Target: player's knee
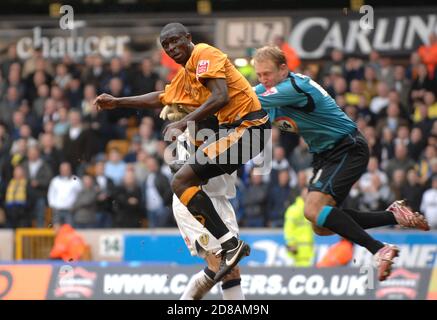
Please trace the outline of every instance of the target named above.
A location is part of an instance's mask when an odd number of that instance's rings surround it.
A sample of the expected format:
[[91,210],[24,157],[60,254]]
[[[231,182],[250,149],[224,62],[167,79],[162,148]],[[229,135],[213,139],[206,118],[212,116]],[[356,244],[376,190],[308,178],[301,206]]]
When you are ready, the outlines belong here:
[[319,207],[311,204],[305,204],[304,214],[305,218],[314,224],[316,222],[319,211]]
[[186,184],[187,179],[186,178],[184,174],[179,171],[173,176],[171,183],[171,187],[173,192],[178,196],[182,194],[188,186]]
[[314,224],[312,224],[313,232],[320,236],[329,236],[335,234],[332,231],[326,228],[320,227]]

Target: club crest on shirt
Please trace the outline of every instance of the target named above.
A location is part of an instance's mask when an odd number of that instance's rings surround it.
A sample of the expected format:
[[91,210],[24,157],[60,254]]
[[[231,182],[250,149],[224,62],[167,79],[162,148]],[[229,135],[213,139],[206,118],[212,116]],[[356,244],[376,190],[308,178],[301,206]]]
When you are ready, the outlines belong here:
[[199,236],[199,241],[203,246],[207,246],[209,242],[209,235],[207,234],[203,234]]
[[298,128],[296,124],[291,118],[283,116],[275,118],[274,123],[274,125],[278,127],[281,130],[294,133],[298,133]]
[[210,61],[208,60],[200,60],[198,63],[197,67],[196,74],[199,75],[208,71]]
[[278,93],[278,91],[276,87],[271,87],[261,94],[259,95],[261,96],[265,96],[263,97]]

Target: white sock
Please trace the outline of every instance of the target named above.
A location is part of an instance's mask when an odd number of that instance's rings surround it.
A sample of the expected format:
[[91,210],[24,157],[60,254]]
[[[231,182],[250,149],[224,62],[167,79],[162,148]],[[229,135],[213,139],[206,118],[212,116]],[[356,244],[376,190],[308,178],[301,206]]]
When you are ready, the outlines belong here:
[[222,287],[222,292],[223,300],[245,300],[245,297],[241,287],[241,279],[232,279],[222,284],[221,289]]
[[192,276],[183,293],[180,300],[199,300],[203,298],[203,296],[207,294],[215,284],[213,280],[215,273],[210,270],[206,268],[206,269],[199,272]]

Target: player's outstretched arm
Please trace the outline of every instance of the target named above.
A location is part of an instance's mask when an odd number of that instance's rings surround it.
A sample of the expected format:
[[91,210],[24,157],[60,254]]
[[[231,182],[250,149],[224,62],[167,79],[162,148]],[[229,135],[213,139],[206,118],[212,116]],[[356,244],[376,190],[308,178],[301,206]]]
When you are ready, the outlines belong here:
[[206,85],[211,92],[211,94],[207,100],[198,108],[194,111],[189,114],[179,121],[171,123],[164,128],[163,133],[165,135],[173,137],[177,136],[186,129],[188,121],[193,121],[197,122],[205,119],[209,116],[214,114],[226,105],[228,104],[229,100],[228,89],[226,79],[216,78],[212,78],[207,80]]
[[127,97],[122,97],[118,98],[106,93],[99,95],[94,101],[94,105],[99,111],[107,109],[121,108],[125,107],[134,108],[162,108],[163,106],[160,101],[159,96],[163,91],[155,91],[143,95]]

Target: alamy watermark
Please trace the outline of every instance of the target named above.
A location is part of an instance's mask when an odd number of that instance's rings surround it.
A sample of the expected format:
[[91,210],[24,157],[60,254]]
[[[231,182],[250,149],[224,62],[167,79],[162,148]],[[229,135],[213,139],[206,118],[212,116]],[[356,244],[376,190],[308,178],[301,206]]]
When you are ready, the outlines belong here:
[[360,20],[359,24],[362,29],[366,30],[370,30],[374,29],[374,10],[372,6],[368,5],[364,5],[360,7],[359,12],[364,15]]

